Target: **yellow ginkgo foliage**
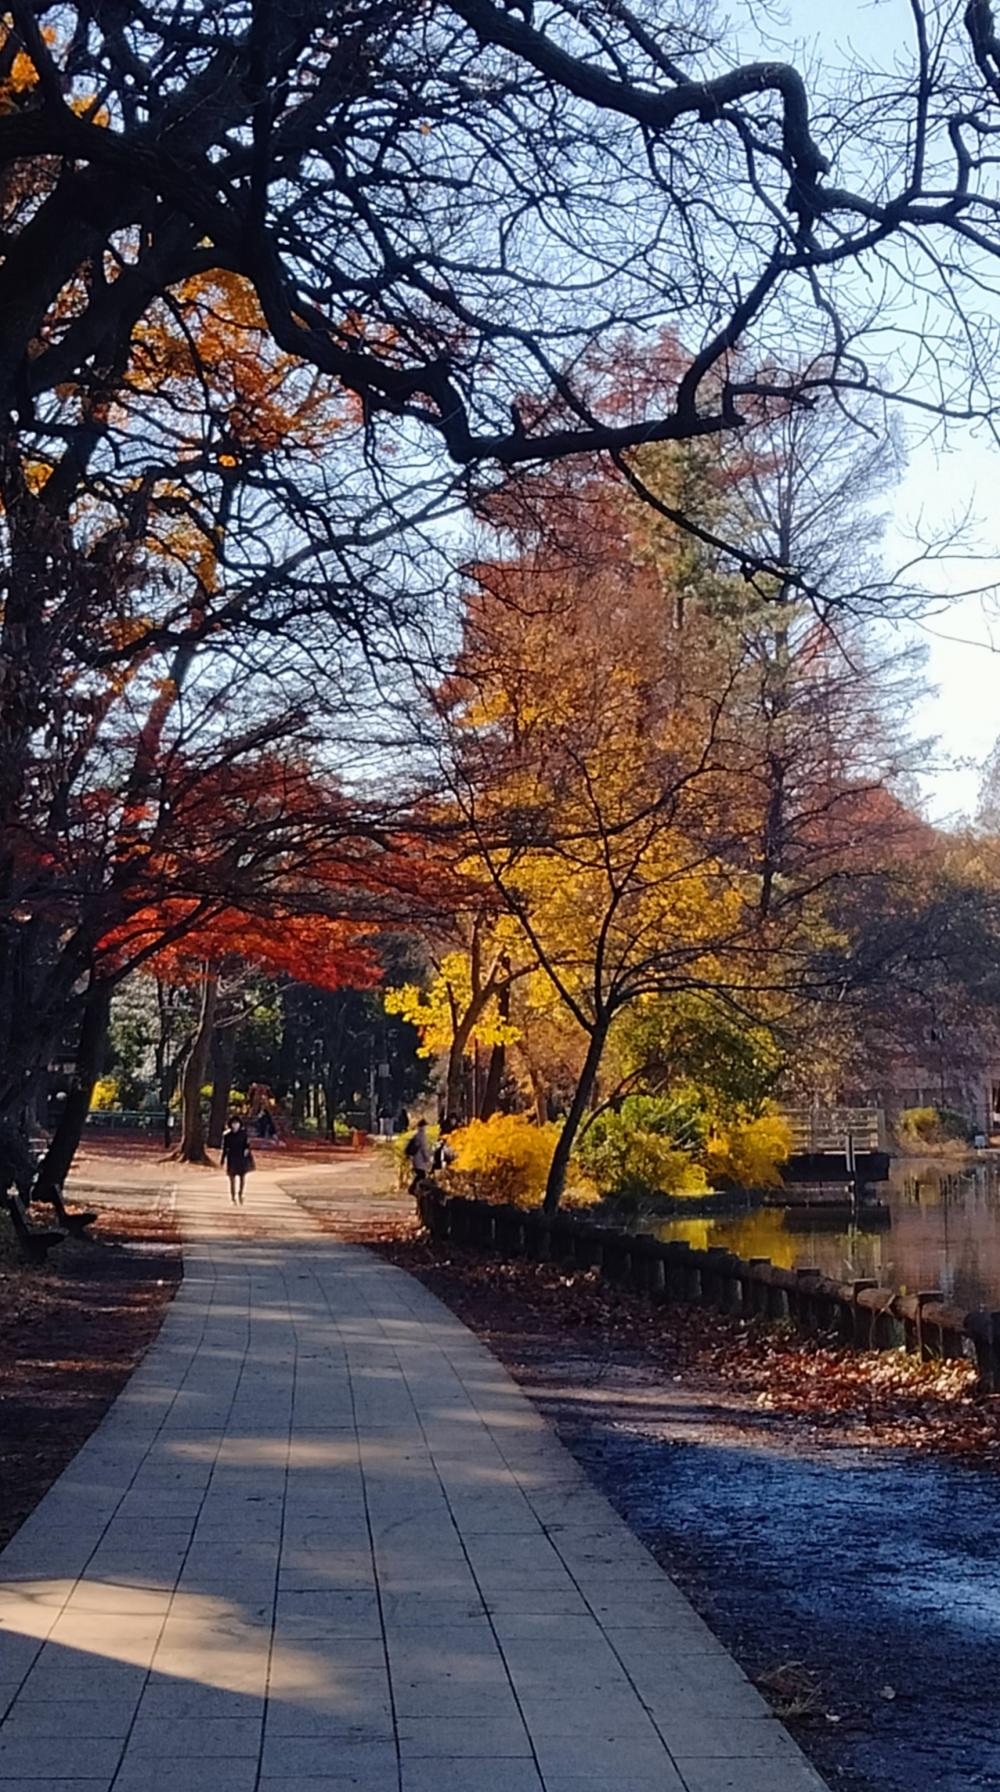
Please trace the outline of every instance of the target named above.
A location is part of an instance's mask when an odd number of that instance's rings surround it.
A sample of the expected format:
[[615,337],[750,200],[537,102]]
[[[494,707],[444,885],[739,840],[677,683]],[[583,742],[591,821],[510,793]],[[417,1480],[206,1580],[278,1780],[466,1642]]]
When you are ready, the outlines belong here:
[[476,1120],[450,1135],[449,1142],[456,1155],[452,1175],[462,1188],[475,1197],[526,1206],[541,1203],[559,1133],[556,1125],[540,1126],[521,1115],[497,1113],[487,1121]]
[[[468,1010],[472,1000],[472,979],[468,952],[456,950],[443,955],[432,980],[426,988],[411,982],[385,991],[384,1003],[387,1011],[402,1017],[416,1028],[420,1036],[419,1055],[433,1058],[448,1051],[453,1041],[458,1018]],[[519,1037],[520,1028],[500,1017],[497,1001],[494,995],[483,1006],[469,1032],[468,1041],[489,1048],[497,1044],[511,1043]]]

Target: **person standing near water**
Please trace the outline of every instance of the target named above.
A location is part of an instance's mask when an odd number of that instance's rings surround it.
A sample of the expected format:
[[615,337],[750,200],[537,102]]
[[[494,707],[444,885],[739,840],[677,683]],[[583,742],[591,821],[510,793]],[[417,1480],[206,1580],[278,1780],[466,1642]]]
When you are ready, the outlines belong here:
[[221,1166],[227,1173],[230,1185],[231,1199],[234,1204],[243,1204],[245,1178],[247,1173],[255,1167],[247,1130],[241,1114],[232,1113],[222,1140]]

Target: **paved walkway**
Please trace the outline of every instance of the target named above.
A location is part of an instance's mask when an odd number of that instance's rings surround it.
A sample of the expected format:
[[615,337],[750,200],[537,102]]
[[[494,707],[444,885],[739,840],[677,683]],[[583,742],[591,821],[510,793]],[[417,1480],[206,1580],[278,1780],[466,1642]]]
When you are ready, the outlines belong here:
[[591,1484],[493,1357],[417,1282],[363,1250],[323,1235],[267,1171],[254,1177],[246,1221],[233,1216],[222,1176],[189,1178],[180,1189],[187,1275],[158,1340],[101,1426],[0,1558],[0,1788],[15,1792],[349,1792],[824,1792],[819,1779],[724,1650]]

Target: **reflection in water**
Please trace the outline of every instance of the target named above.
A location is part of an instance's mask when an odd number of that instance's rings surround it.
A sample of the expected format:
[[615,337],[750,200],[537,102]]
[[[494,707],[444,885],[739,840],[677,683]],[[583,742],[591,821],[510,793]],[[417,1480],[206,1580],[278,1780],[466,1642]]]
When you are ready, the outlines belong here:
[[891,1180],[879,1190],[889,1207],[891,1224],[865,1224],[863,1212],[857,1225],[801,1210],[770,1208],[710,1219],[672,1220],[656,1227],[659,1238],[685,1240],[698,1249],[721,1245],[744,1257],[767,1257],[784,1268],[812,1266],[838,1279],[871,1277],[881,1284],[911,1291],[941,1289],[946,1299],[964,1307],[1000,1307],[1000,1165],[995,1158],[944,1168],[941,1161],[908,1159],[893,1164]]

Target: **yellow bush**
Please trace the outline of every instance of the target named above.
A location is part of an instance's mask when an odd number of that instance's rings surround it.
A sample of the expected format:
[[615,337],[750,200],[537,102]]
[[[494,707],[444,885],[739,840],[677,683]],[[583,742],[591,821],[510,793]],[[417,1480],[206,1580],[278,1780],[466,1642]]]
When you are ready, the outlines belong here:
[[651,1134],[642,1134],[633,1139],[629,1155],[630,1180],[637,1184],[639,1189],[673,1195],[701,1194],[707,1192],[709,1186],[704,1168],[682,1149],[673,1147],[667,1139]]
[[113,1077],[105,1077],[100,1079],[95,1083],[92,1094],[90,1104],[91,1111],[107,1111],[117,1107],[119,1094],[117,1079]]
[[786,1162],[791,1152],[792,1136],[788,1122],[782,1116],[765,1114],[754,1120],[738,1122],[712,1135],[706,1156],[706,1164],[709,1180],[715,1185],[726,1180],[750,1189],[781,1186],[780,1164]]
[[473,1121],[449,1136],[449,1143],[457,1156],[450,1175],[463,1192],[477,1198],[528,1206],[539,1203],[543,1195],[559,1131],[555,1124],[540,1126],[522,1116],[497,1114],[487,1121]]

